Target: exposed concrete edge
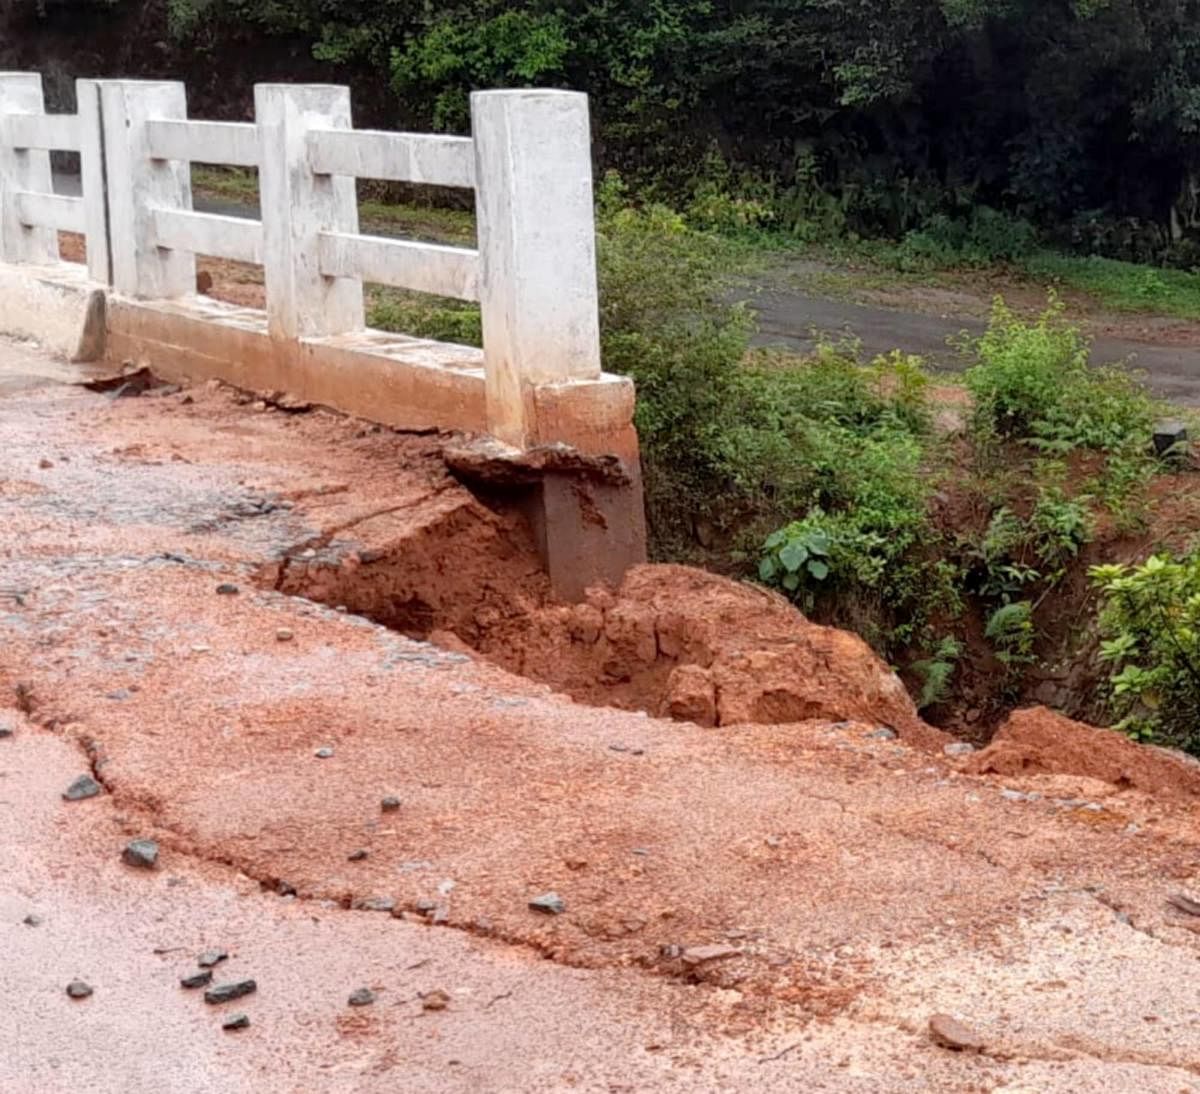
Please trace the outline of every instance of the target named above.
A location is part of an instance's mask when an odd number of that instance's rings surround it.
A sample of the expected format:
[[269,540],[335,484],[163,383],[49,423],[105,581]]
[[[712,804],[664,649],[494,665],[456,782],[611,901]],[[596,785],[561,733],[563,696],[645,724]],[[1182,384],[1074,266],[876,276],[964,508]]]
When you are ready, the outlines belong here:
[[106,351],[106,307],[107,289],[88,280],[86,267],[73,263],[62,262],[47,266],[0,264],[0,332],[34,340],[53,355],[75,362],[88,362],[102,359]]

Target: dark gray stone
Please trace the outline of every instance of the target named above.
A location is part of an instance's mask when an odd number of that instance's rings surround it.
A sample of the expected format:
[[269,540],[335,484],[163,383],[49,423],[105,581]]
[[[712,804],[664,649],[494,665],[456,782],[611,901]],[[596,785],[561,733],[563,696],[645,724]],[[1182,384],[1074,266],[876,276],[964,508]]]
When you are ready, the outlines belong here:
[[226,582],[219,584],[216,588],[216,593],[220,595],[237,595],[239,592],[239,587],[235,584]]
[[206,969],[200,972],[194,973],[184,977],[180,981],[181,987],[188,989],[196,989],[207,986],[211,983],[213,975],[211,969]]
[[249,1017],[244,1013],[239,1012],[230,1016],[223,1021],[222,1028],[226,1030],[237,1030],[249,1027],[250,1023]]
[[36,927],[41,925],[43,921],[42,917],[34,913],[29,913],[23,920],[24,924],[31,927]]
[[88,984],[81,980],[74,980],[67,985],[66,992],[71,999],[81,999],[89,997],[93,994],[93,988]]
[[369,988],[363,987],[354,991],[349,997],[348,1002],[350,1006],[358,1007],[370,1005],[374,1003],[376,998],[374,993]]
[[368,851],[365,849],[357,849],[348,856],[348,861],[355,862],[365,860],[368,856]]
[[216,949],[203,952],[198,956],[197,963],[201,968],[210,969],[228,958],[228,952],[220,949]]
[[99,795],[102,791],[101,785],[89,775],[85,774],[76,778],[62,795],[63,799],[69,801],[78,801]]
[[385,813],[398,811],[401,806],[400,798],[393,796],[386,796],[381,801],[381,811]]
[[256,981],[251,979],[243,981],[227,983],[207,990],[204,995],[205,1001],[210,1004],[219,1004],[231,1001],[254,993],[257,989]]
[[550,915],[560,915],[566,911],[566,903],[556,892],[548,892],[530,900],[528,906],[531,910]]
[[1175,447],[1186,445],[1188,438],[1187,426],[1181,420],[1167,419],[1156,422],[1154,426],[1153,439],[1155,454],[1160,457],[1177,454],[1180,450]]
[[122,853],[122,860],[127,864],[135,867],[149,869],[154,867],[157,861],[159,850],[157,842],[149,839],[135,839],[126,846]]

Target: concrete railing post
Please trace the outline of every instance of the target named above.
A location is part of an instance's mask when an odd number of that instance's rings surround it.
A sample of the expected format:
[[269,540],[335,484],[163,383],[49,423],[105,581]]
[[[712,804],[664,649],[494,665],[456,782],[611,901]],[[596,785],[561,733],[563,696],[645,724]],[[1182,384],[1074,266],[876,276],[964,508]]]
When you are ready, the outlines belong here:
[[190,163],[150,159],[145,123],[154,119],[186,119],[186,95],[183,83],[167,82],[102,80],[97,82],[104,137],[104,151],[108,198],[113,287],[119,293],[149,299],[178,297],[195,292],[195,262],[193,254],[157,247],[154,223],[154,209],[192,209]]
[[86,255],[89,279],[100,284],[108,285],[112,283],[112,271],[108,222],[108,200],[103,159],[104,146],[98,81],[80,78],[76,83],[76,108],[79,126],[81,187],[86,233]]
[[[52,188],[50,156],[47,150],[19,149],[11,146],[0,128],[0,260],[15,263],[51,263],[59,260],[57,235],[52,229],[27,227],[20,222],[12,194],[17,191],[50,192]],[[41,114],[45,111],[41,75],[37,73],[0,73],[0,127],[8,114]]]
[[596,379],[601,375],[588,100],[585,94],[551,90],[478,91],[471,96],[472,126],[476,160],[476,203],[482,271],[481,296],[489,432],[502,441],[523,448],[534,433],[531,389],[539,384]]
[[307,139],[309,129],[351,128],[350,92],[347,87],[316,85],[255,85],[255,101],[260,153],[260,200],[262,212],[264,264],[269,332],[273,338],[285,339],[336,334],[362,329],[365,323],[361,279],[324,277],[320,271],[318,238],[321,231],[358,232],[358,210],[354,177],[315,174],[310,166]]

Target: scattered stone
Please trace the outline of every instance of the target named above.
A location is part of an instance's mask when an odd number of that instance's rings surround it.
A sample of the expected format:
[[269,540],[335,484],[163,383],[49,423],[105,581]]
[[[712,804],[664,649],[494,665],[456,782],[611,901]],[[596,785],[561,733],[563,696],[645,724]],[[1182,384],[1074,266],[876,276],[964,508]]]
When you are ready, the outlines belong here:
[[450,996],[444,990],[437,989],[421,994],[423,1010],[430,1011],[438,1011],[445,1010],[448,1006],[450,1002]]
[[678,959],[683,953],[682,947],[674,944],[662,944],[659,949],[660,955],[667,959]]
[[734,947],[717,944],[704,946],[684,948],[681,956],[684,963],[694,966],[739,955],[741,951]]
[[332,758],[334,755],[334,749],[331,747],[323,747],[316,749],[314,755],[318,758],[323,759]]
[[0,722],[0,739],[9,738],[14,737],[14,730],[12,726],[5,722]]
[[1186,444],[1188,440],[1188,430],[1186,424],[1173,418],[1155,422],[1153,429],[1153,443],[1155,455],[1161,458],[1170,455],[1178,455],[1180,451]]
[[944,746],[943,751],[945,755],[952,757],[968,755],[974,753],[976,750],[975,746],[967,742],[953,742]]
[[276,885],[276,891],[282,897],[294,897],[296,894],[296,888],[289,883],[283,880],[279,880]]
[[102,791],[101,785],[89,775],[85,774],[74,780],[62,795],[63,799],[69,801],[78,801],[99,795]]
[[257,988],[256,982],[251,979],[243,981],[227,983],[207,990],[203,996],[207,1004],[220,1004],[240,998],[255,992]]
[[435,901],[427,899],[417,900],[415,906],[415,910],[422,915],[431,915],[436,909],[437,905]]
[[385,813],[398,811],[402,805],[398,797],[389,795],[384,797],[381,801],[381,811]]
[[373,991],[366,987],[362,987],[354,991],[349,997],[348,1002],[350,1006],[359,1007],[371,1005],[375,1002],[376,997]]
[[42,917],[33,912],[24,917],[22,923],[33,928],[41,925],[43,921]]
[[780,837],[772,835],[773,836],[767,836],[764,841],[767,846],[773,849],[777,849],[782,845],[782,841]]
[[180,983],[181,987],[188,989],[196,989],[207,986],[211,983],[213,974],[210,968],[181,978]]
[[438,904],[430,915],[429,920],[432,925],[443,925],[449,921],[449,910],[447,905],[443,904]]
[[391,912],[396,906],[395,900],[391,898],[381,897],[374,897],[356,901],[353,905],[353,909],[360,910],[386,912]]
[[216,593],[219,595],[233,596],[239,594],[239,587],[233,583],[226,582],[219,584],[216,588]]
[[89,997],[93,994],[93,988],[88,984],[81,980],[74,980],[67,985],[66,990],[67,995],[73,999],[81,999]]
[[550,915],[560,915],[566,912],[566,902],[555,892],[548,892],[529,901],[528,906],[531,910]]
[[1178,910],[1188,915],[1195,916],[1200,916],[1200,902],[1185,894],[1179,893],[1168,896],[1168,903]]
[[156,864],[159,851],[158,842],[148,839],[135,839],[126,846],[122,853],[122,861],[131,866],[147,869],[153,868]]
[[1024,802],[1029,800],[1029,796],[1024,793],[1010,788],[1003,788],[1000,792],[1002,798],[1007,801],[1014,802]]
[[888,726],[883,726],[872,731],[867,734],[868,739],[887,740],[895,740],[899,736],[896,730]]
[[229,957],[228,951],[216,949],[203,952],[197,957],[197,964],[204,969],[211,969]]
[[983,1038],[975,1031],[951,1016],[943,1014],[936,1014],[931,1017],[929,1024],[930,1035],[935,1042],[943,1047],[957,1051],[980,1051],[984,1045]]
[[365,849],[360,848],[350,853],[347,858],[351,862],[355,862],[365,860],[368,856],[369,852]]
[[46,458],[39,459],[39,468],[44,470],[52,468],[54,465],[52,461]]
[[293,640],[294,636],[294,633],[290,628],[283,627],[276,629],[276,639],[280,642],[288,642]]
[[250,1018],[244,1013],[240,1012],[230,1016],[223,1021],[222,1028],[226,1030],[237,1030],[249,1027],[250,1023]]

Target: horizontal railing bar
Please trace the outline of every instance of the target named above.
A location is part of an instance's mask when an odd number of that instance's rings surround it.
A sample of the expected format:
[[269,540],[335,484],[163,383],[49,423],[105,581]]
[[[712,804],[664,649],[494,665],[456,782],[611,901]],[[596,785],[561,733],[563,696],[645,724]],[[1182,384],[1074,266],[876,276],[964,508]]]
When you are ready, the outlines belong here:
[[479,256],[477,251],[438,245],[343,233],[321,232],[318,238],[318,257],[321,274],[331,277],[350,277],[436,295],[470,301],[479,301]]
[[82,199],[46,193],[26,191],[17,191],[14,195],[18,221],[27,226],[82,233],[86,231],[84,206]]
[[81,138],[78,117],[74,114],[9,114],[4,117],[3,131],[5,143],[15,148],[44,150],[79,151]]
[[307,136],[309,164],[315,173],[466,188],[475,187],[473,141],[468,138],[368,130],[332,129],[313,129]]
[[234,217],[183,210],[157,209],[154,213],[154,226],[157,246],[262,265],[263,257],[263,236],[261,222]]
[[146,122],[146,134],[150,158],[157,159],[253,167],[259,164],[259,151],[256,125],[249,123],[242,123],[165,119],[157,119]]

